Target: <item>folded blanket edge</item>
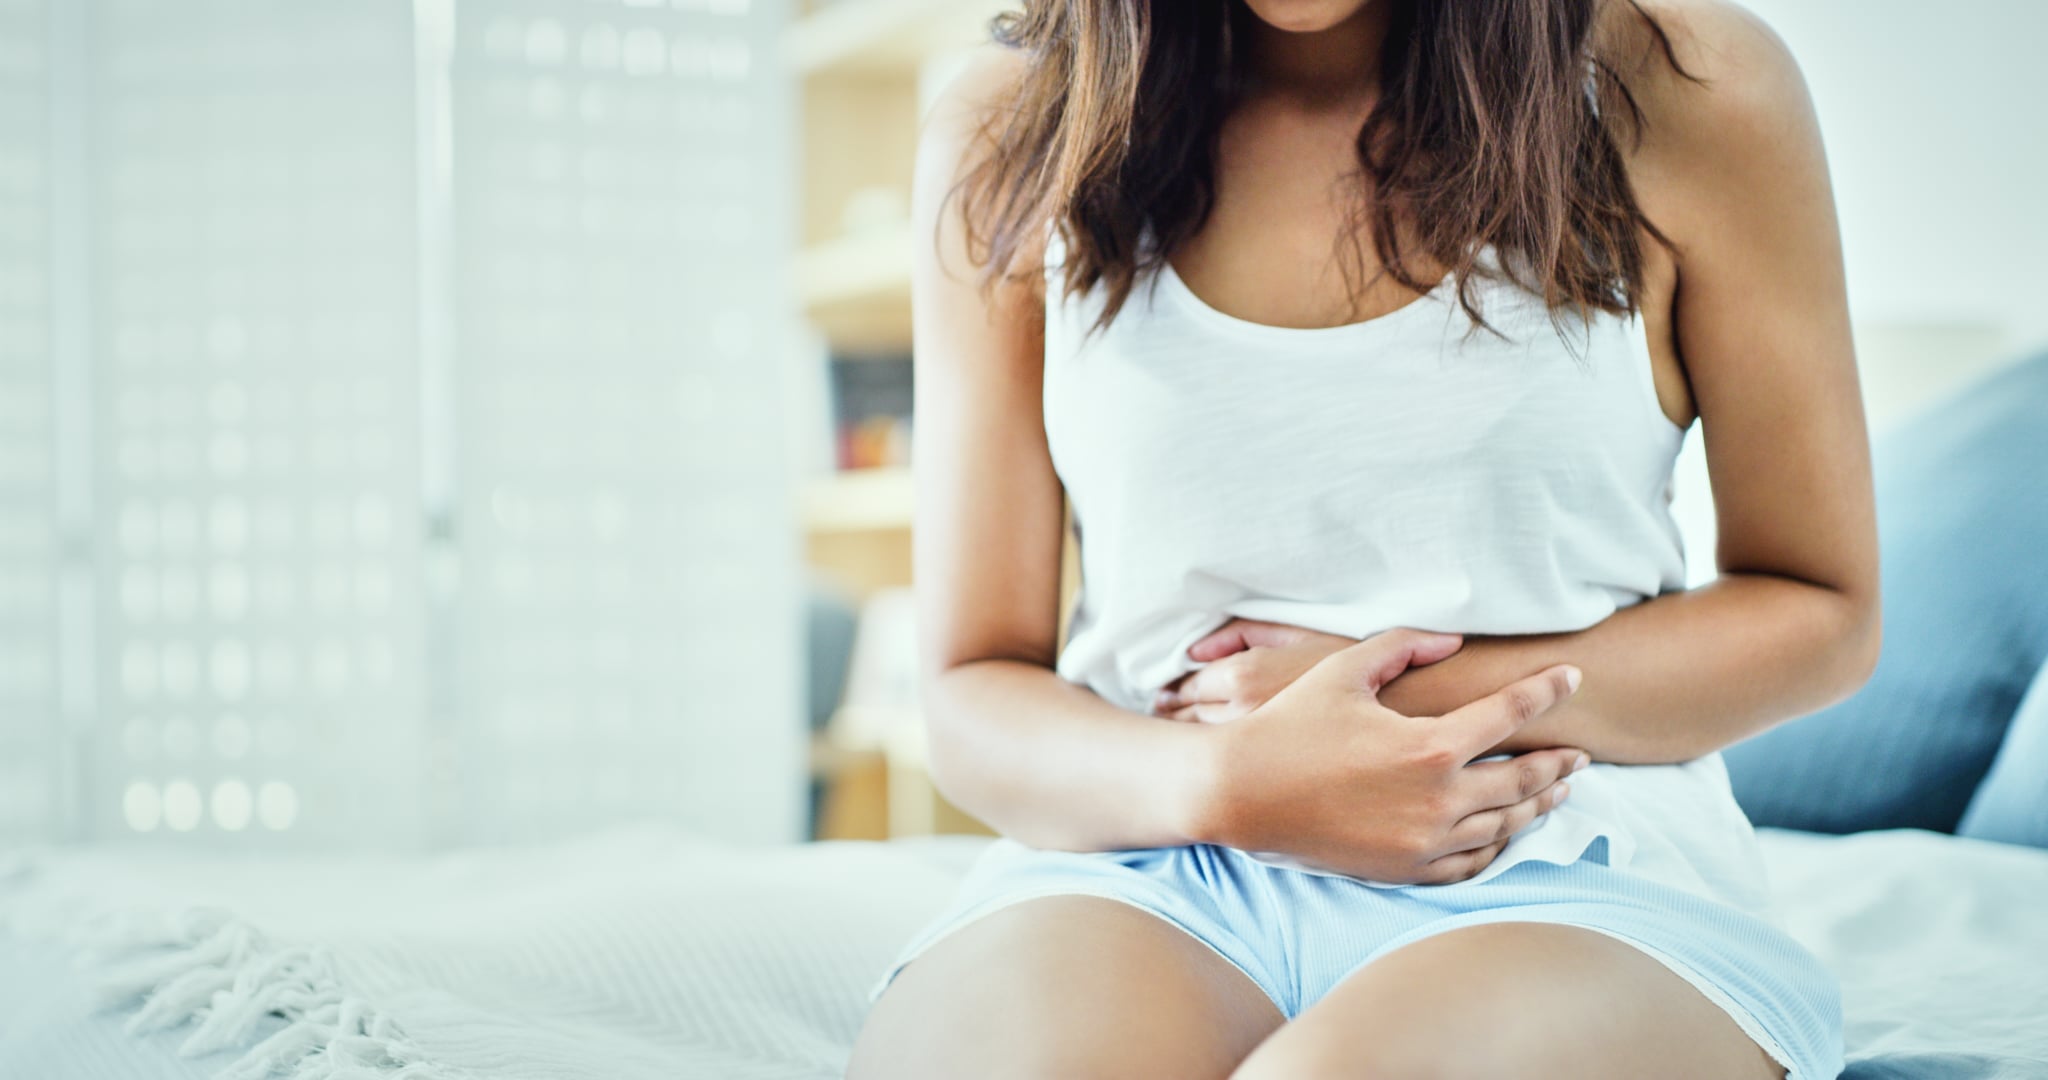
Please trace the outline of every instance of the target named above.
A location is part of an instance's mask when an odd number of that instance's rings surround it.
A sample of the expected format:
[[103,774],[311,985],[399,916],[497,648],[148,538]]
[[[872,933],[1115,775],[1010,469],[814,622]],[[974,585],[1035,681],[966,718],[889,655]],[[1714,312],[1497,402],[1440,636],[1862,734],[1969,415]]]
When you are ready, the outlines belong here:
[[[123,1030],[134,1036],[192,1027],[176,1052],[187,1059],[242,1048],[242,1053],[215,1075],[219,1080],[480,1080],[471,1071],[428,1059],[390,1017],[350,987],[327,949],[275,941],[248,920],[220,908],[190,905],[173,911],[121,906],[77,888],[63,888],[42,872],[34,856],[17,853],[0,862],[0,929],[26,940],[39,940],[66,947],[94,983],[103,1011],[130,1011]],[[274,1016],[283,1025],[259,1040],[256,1034]]]

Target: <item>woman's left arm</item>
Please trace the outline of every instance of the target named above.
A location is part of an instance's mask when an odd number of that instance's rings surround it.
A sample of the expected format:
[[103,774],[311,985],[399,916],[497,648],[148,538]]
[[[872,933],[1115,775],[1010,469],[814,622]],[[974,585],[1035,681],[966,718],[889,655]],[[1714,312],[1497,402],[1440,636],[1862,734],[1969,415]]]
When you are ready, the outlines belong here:
[[1585,672],[1581,692],[1516,735],[1518,744],[1584,746],[1600,760],[1667,763],[1703,754],[1844,698],[1868,679],[1880,639],[1877,548],[1867,435],[1853,350],[1837,220],[1818,123],[1799,68],[1779,38],[1748,14],[1724,8],[1686,28],[1681,58],[1702,84],[1650,63],[1632,84],[1646,117],[1645,136],[1629,167],[1644,210],[1675,243],[1678,270],[1671,320],[1700,420],[1718,521],[1716,582],[1633,606],[1581,633],[1510,639],[1474,639],[1449,660],[1411,671],[1387,687],[1381,698],[1397,710],[1434,716],[1550,665],[1569,661]]
[[1612,763],[1658,763],[1691,759],[1848,696],[1868,678],[1880,646],[1877,549],[1867,436],[1852,346],[1838,228],[1820,136],[1803,78],[1779,39],[1744,13],[1696,23],[1683,59],[1704,85],[1669,75],[1633,85],[1649,125],[1630,170],[1646,212],[1674,242],[1678,270],[1671,320],[1702,428],[1718,521],[1718,581],[1640,603],[1577,633],[1505,638],[1468,637],[1462,650],[1437,664],[1411,669],[1382,690],[1381,701],[1409,715],[1440,715],[1556,663],[1571,663],[1584,671],[1581,691],[1518,732],[1501,751],[1570,744]]

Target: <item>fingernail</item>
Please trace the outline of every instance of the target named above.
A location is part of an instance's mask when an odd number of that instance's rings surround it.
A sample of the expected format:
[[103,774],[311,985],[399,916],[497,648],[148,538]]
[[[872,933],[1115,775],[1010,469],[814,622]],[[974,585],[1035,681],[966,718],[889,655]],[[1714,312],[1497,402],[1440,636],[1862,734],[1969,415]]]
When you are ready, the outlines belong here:
[[1591,762],[1588,754],[1581,752],[1575,759],[1570,771],[1574,773],[1586,767]]
[[1575,693],[1582,681],[1582,671],[1574,666],[1567,666],[1565,670],[1565,677],[1569,690]]
[[1562,803],[1568,796],[1570,792],[1570,785],[1566,782],[1561,781],[1555,786],[1556,795],[1552,806]]

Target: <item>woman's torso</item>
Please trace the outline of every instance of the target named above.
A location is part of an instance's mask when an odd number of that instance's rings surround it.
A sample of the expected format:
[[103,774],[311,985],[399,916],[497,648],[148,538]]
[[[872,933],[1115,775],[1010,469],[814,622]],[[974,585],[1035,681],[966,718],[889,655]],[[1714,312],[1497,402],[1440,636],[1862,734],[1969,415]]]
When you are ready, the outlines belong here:
[[[1283,327],[1327,327],[1363,321],[1408,303],[1416,295],[1390,278],[1370,279],[1361,291],[1358,276],[1371,277],[1371,248],[1355,249],[1344,240],[1359,230],[1357,136],[1372,103],[1365,94],[1346,104],[1306,105],[1278,94],[1252,94],[1233,108],[1220,129],[1214,163],[1214,202],[1198,233],[1179,244],[1172,257],[1180,276],[1213,306],[1251,322]],[[1671,316],[1677,285],[1677,264],[1672,252],[1647,234],[1643,238],[1639,307],[1652,375],[1663,411],[1682,427],[1696,415]],[[1683,215],[1681,203],[1660,184],[1657,169],[1635,176],[1642,147],[1624,139],[1617,148],[1631,174],[1631,191],[1649,220]],[[1604,28],[1619,37],[1607,47],[1621,54],[1649,47],[1637,23],[1626,18]],[[1367,263],[1347,277],[1336,257],[1356,251]],[[1587,91],[1597,110],[1601,98],[1598,81],[1589,71]],[[1422,273],[1428,281],[1441,273]]]
[[[1261,264],[1244,226],[1250,178],[1232,175],[1227,131],[1217,211],[1183,261],[1211,281],[1199,293],[1170,264],[1146,278],[1106,330],[1086,335],[1103,303],[1102,290],[1062,299],[1057,238],[1048,246],[1044,418],[1053,461],[1071,500],[1081,547],[1082,588],[1058,670],[1116,704],[1143,711],[1153,691],[1191,667],[1185,647],[1230,617],[1261,618],[1359,638],[1396,625],[1490,635],[1582,630],[1622,608],[1684,585],[1684,554],[1668,509],[1672,466],[1684,433],[1669,417],[1667,319],[1550,312],[1535,295],[1498,280],[1473,283],[1487,329],[1476,329],[1448,282],[1422,297],[1383,285],[1354,303],[1309,292],[1343,282],[1305,258],[1301,279],[1262,284],[1246,276]],[[1529,859],[1568,862],[1604,836],[1610,860],[1754,911],[1767,909],[1749,827],[1730,797],[1718,754],[1679,766],[1597,766],[1574,779],[1574,799],[1512,843],[1484,877]],[[1341,218],[1341,207],[1308,208],[1286,180],[1267,184],[1268,238],[1302,237]],[[1264,306],[1289,326],[1228,313],[1202,299],[1209,292]],[[1323,326],[1344,309],[1371,317]]]

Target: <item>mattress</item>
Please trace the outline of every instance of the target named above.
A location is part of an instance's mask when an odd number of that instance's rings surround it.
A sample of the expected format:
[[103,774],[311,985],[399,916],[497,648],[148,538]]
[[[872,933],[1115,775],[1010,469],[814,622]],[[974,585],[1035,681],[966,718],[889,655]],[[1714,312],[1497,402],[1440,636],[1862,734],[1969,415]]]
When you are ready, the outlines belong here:
[[[209,1046],[159,992],[146,1009],[132,979],[107,992],[108,959],[92,953],[87,908],[136,913],[205,910],[278,941],[322,941],[351,1000],[384,1007],[406,1027],[409,1077],[820,1079],[838,1076],[864,1011],[863,992],[898,945],[941,906],[981,842],[963,838],[736,849],[639,828],[561,844],[406,858],[331,857],[256,862],[111,851],[44,851],[18,857],[12,885],[0,887],[0,1075],[115,1080],[263,1075],[247,1048],[288,1028],[285,1018],[257,1009],[230,1044]],[[1782,918],[1843,979],[1851,1080],[2048,1077],[2048,852],[1907,830],[1831,837],[1761,830]]]

